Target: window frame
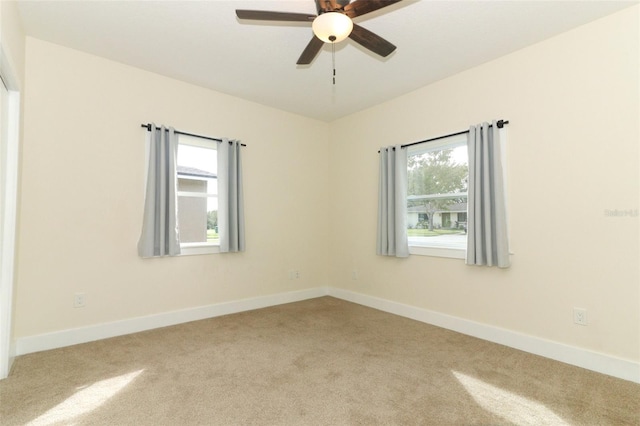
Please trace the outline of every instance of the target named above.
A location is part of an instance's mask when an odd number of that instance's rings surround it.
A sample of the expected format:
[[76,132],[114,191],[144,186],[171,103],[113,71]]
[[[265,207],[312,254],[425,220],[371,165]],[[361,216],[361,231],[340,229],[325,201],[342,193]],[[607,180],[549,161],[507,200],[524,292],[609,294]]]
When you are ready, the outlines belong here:
[[[180,242],[180,255],[200,255],[220,253],[220,243],[219,240],[216,242]],[[192,146],[209,149],[213,149],[217,151],[218,147],[218,142],[193,135],[178,134],[178,147],[181,145]],[[218,194],[206,193],[198,193],[187,191],[176,191],[176,197],[184,196],[209,199],[213,197],[218,198]],[[202,180],[207,180],[187,176],[179,177],[178,173],[176,168],[176,181],[181,178],[185,179]]]
[[[459,259],[466,259],[466,238],[464,248],[441,246],[436,244],[432,245],[420,243],[408,236],[409,253],[412,255],[418,255]],[[464,146],[466,146],[468,141],[468,134],[464,133],[445,137],[434,141],[427,142],[409,147],[407,153],[408,157],[419,154]],[[449,196],[468,194],[468,192],[464,193],[446,194],[434,194],[432,198],[446,198]],[[407,202],[414,197],[407,194]]]

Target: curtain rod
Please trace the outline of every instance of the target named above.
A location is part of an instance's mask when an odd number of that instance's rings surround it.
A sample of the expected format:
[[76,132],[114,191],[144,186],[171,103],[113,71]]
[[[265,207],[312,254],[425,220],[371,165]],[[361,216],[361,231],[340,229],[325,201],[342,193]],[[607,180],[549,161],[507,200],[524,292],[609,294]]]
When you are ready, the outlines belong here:
[[[401,145],[401,148],[403,148],[415,145],[434,141],[446,138],[460,135],[464,134],[469,133],[469,129],[464,131],[462,131],[445,135],[432,138],[420,141],[407,144]],[[509,124],[509,120],[498,120],[496,123],[498,128],[503,128],[505,124]],[[491,127],[493,124],[488,125]]]
[[[218,142],[222,142],[222,139],[199,135],[180,131],[174,129],[174,133],[189,136],[205,139],[214,141]],[[151,125],[150,123],[148,124],[141,124],[141,128],[142,127],[147,129],[147,131],[151,131]],[[241,146],[245,147],[246,145],[242,143]]]

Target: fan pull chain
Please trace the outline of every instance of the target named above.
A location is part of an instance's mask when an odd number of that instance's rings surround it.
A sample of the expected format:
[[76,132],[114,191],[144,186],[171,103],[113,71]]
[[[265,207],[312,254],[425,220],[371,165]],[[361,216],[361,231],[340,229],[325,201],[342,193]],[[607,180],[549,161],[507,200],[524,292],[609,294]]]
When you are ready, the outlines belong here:
[[335,42],[332,42],[332,58],[333,76],[333,85],[335,85],[335,78],[336,74],[335,63]]

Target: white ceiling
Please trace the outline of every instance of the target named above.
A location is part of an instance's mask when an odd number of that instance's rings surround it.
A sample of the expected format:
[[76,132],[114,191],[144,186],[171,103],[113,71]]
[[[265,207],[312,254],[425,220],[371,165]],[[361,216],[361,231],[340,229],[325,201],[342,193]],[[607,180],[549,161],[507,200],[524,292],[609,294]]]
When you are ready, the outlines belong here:
[[120,1],[45,1],[23,0],[18,3],[25,30],[28,35],[242,98],[321,120],[330,121],[395,97],[637,3],[638,1],[453,1],[405,0],[372,13],[356,18],[355,22],[395,44],[398,49],[386,58],[376,56],[349,39],[335,46],[336,84],[332,86],[332,58],[330,46],[326,45],[310,66],[299,66],[295,63],[313,34],[308,23],[271,23],[237,20],[234,9],[248,9],[316,13],[314,0]]

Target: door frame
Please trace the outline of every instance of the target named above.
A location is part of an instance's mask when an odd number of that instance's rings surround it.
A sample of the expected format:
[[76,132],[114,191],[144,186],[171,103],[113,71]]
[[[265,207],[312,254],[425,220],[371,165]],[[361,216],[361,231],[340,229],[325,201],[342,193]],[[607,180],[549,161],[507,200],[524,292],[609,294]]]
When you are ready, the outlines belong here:
[[6,146],[1,148],[5,158],[0,158],[2,172],[4,176],[0,179],[2,183],[3,209],[0,226],[0,248],[1,252],[0,261],[0,379],[7,378],[15,356],[15,345],[12,338],[12,327],[16,262],[16,249],[19,159],[20,97],[19,87],[3,49],[0,45],[0,82],[7,90],[7,121],[0,126],[1,131],[6,133],[6,137],[0,138]]

